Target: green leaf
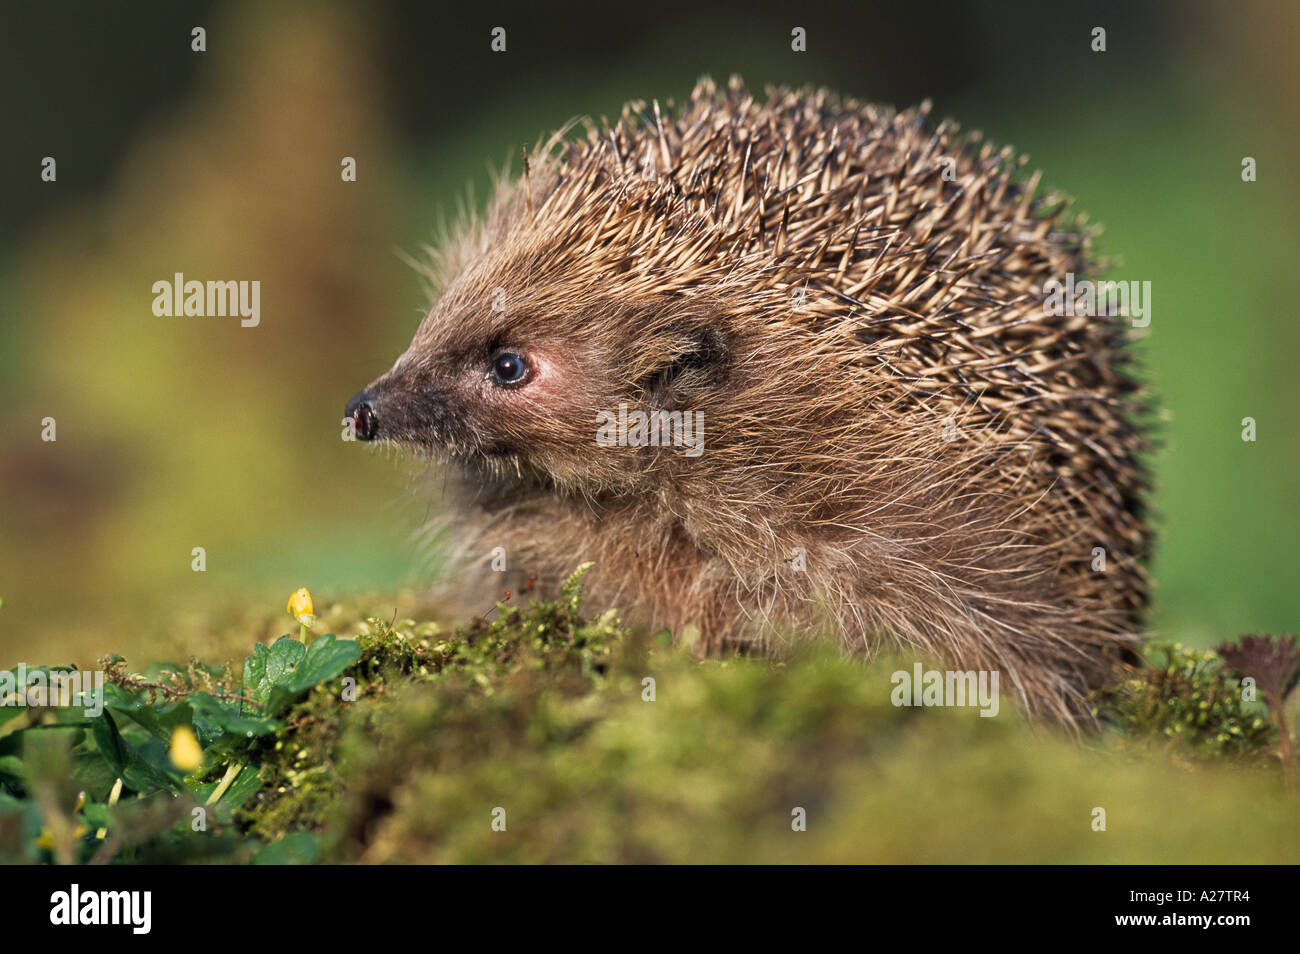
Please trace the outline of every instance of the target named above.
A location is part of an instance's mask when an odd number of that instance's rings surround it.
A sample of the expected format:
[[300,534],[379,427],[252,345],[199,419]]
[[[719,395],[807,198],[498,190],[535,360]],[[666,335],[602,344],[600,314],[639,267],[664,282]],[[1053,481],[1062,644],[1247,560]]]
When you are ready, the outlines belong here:
[[106,711],[91,721],[92,733],[97,749],[114,774],[119,776],[123,775],[130,760],[128,748],[109,712]]
[[82,813],[89,827],[96,828],[108,828],[111,823],[111,815],[107,805],[101,802],[87,802],[83,809]]
[[307,647],[288,636],[281,637],[269,649],[259,644],[245,664],[244,693],[264,705],[266,716],[276,716],[299,696],[319,684],[334,678],[359,661],[361,654],[360,644],[354,640],[337,640],[333,634],[324,634]]
[[85,750],[78,749],[73,755],[73,777],[79,789],[85,790],[91,798],[106,799],[118,776],[97,749]]
[[286,679],[290,678],[307,653],[306,646],[286,634],[277,640],[269,647],[258,643],[254,648],[254,654],[246,660],[244,670],[244,694],[262,705],[266,705],[274,688],[278,685],[283,685]]
[[121,775],[127,787],[143,795],[159,790],[177,793],[184,791],[180,773],[173,767],[168,754],[168,746],[150,737],[143,746],[129,748],[130,758]]
[[[231,813],[261,789],[264,785],[256,765],[245,765],[235,780],[212,809],[216,811],[220,820],[228,820]],[[220,779],[195,786],[194,792],[198,802],[205,804],[208,798],[220,783]]]
[[359,642],[355,640],[337,640],[333,634],[325,634],[316,639],[307,649],[306,658],[287,688],[307,689],[336,677],[360,660],[361,650]]
[[189,725],[192,720],[192,712],[188,702],[182,701],[162,706],[156,706],[145,701],[135,694],[114,685],[106,685],[105,690],[105,707],[125,715],[140,725],[161,741],[169,744],[173,730],[178,725]]
[[203,691],[198,691],[188,697],[188,702],[193,711],[193,722],[197,736],[205,747],[223,734],[227,734],[240,738],[248,738],[273,733],[280,726],[277,721],[258,714],[242,714],[238,705],[224,702]]
[[19,757],[12,755],[0,756],[0,778],[10,777],[21,780],[23,776],[22,763]]
[[314,834],[307,832],[296,832],[287,835],[281,840],[262,849],[253,859],[253,864],[263,865],[316,864],[320,859],[321,851],[318,839]]

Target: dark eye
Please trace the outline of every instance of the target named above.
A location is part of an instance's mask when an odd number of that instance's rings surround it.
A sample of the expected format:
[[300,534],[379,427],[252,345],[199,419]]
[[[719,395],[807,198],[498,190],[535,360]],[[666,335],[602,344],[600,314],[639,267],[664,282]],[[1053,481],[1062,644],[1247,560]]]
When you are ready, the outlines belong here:
[[489,376],[498,383],[505,385],[519,384],[527,377],[529,368],[527,362],[523,356],[511,351],[504,351],[497,354],[493,359]]

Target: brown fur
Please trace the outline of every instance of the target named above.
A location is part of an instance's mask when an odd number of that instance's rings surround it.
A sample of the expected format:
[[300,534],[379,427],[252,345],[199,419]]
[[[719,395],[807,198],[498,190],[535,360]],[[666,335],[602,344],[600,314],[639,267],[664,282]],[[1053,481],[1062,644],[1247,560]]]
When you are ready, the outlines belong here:
[[[524,177],[499,184],[489,212],[437,252],[431,274],[441,295],[396,366],[369,388],[381,438],[428,450],[456,464],[469,505],[456,508],[467,554],[484,563],[493,547],[505,547],[511,566],[551,587],[582,561],[594,560],[587,597],[678,632],[695,623],[709,651],[815,625],[828,614],[846,647],[868,651],[887,640],[944,658],[961,669],[997,669],[1032,713],[1085,722],[1084,693],[1107,678],[1119,650],[1135,641],[1146,594],[1148,531],[1143,518],[1139,392],[1126,370],[1124,331],[1118,319],[1044,316],[1043,283],[1093,271],[1088,234],[1018,174],[1023,162],[917,110],[898,113],[815,91],[773,91],[759,102],[735,80],[724,91],[703,80],[680,111],[632,103],[617,123],[558,133],[527,160]],[[703,412],[703,455],[692,459],[673,447],[597,447],[596,414],[629,406]],[[524,353],[537,372],[523,387],[505,388],[485,377],[494,347]],[[1107,550],[1106,572],[1092,570],[1094,546]],[[794,548],[804,548],[806,570],[792,569]],[[955,161],[955,181],[943,180],[944,157]]]

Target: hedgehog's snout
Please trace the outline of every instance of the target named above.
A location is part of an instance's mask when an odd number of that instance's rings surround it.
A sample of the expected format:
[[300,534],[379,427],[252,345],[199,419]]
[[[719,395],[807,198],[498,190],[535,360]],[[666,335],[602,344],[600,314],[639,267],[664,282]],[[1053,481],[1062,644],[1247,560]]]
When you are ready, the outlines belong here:
[[374,439],[378,430],[378,421],[368,391],[363,390],[353,397],[349,402],[345,410],[345,418],[351,420],[356,437],[362,441],[370,441]]

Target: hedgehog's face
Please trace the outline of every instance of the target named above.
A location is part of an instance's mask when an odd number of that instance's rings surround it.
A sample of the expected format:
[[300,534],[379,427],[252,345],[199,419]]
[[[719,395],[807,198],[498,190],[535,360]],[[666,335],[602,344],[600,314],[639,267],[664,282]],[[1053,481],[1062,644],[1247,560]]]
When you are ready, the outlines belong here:
[[421,325],[411,345],[390,370],[353,398],[345,411],[359,439],[387,441],[452,458],[476,470],[544,478],[556,485],[588,491],[635,489],[650,465],[652,448],[602,440],[600,425],[624,409],[671,410],[699,404],[704,392],[721,384],[727,356],[725,335],[708,317],[669,301],[637,306],[627,302],[602,302],[589,295],[583,308],[566,307],[573,297],[551,295],[524,300],[507,313],[473,306],[458,295],[445,295]]

